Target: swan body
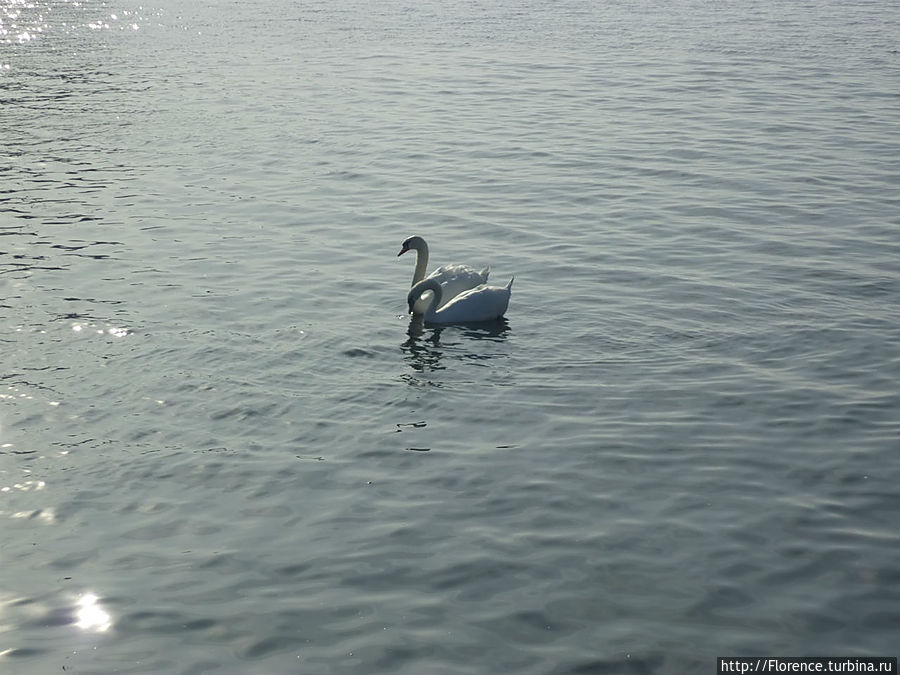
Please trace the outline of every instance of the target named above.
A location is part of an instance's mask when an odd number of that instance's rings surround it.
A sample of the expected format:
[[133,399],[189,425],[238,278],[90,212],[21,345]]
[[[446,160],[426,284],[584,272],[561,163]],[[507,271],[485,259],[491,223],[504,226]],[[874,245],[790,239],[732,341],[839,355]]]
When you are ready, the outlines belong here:
[[[403,241],[398,257],[410,250],[416,250],[416,263],[411,286],[414,286],[425,278],[433,279],[437,281],[441,287],[442,293],[438,308],[442,305],[446,304],[463,292],[474,288],[486,282],[491,268],[485,268],[479,271],[467,265],[447,265],[439,267],[426,277],[425,272],[427,267],[429,252],[427,244],[422,237],[414,235]],[[417,302],[415,313],[424,314],[428,306],[431,293],[430,291]]]
[[[427,278],[415,284],[410,290],[407,298],[410,312],[415,314],[424,313],[424,321],[430,323],[463,323],[495,320],[503,316],[507,310],[514,276],[505,287],[481,285],[463,292],[441,306],[442,286],[436,279]],[[433,295],[428,300],[427,309],[423,312],[416,311],[418,302],[427,291],[431,291]]]

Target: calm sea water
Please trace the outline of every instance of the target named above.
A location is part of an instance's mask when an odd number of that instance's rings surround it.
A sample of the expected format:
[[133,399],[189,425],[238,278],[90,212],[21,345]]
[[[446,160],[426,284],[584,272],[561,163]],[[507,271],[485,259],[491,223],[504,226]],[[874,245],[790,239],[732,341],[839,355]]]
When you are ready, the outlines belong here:
[[[652,1],[304,2],[0,0],[0,673],[561,673],[712,673],[717,655],[897,655],[900,609],[900,15],[896,2]],[[430,240],[433,262],[490,265],[497,284],[517,276],[506,321],[486,326],[419,327],[403,314],[413,261],[396,257],[401,239],[416,232]]]

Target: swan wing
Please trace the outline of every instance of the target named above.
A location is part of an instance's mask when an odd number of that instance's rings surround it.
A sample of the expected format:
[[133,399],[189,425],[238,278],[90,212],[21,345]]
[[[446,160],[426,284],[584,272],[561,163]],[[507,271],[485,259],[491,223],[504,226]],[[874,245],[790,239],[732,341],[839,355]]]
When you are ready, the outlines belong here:
[[[442,287],[442,307],[455,297],[462,293],[486,282],[490,271],[489,267],[478,271],[471,266],[454,264],[441,266],[426,277],[426,279],[435,279]],[[428,290],[416,304],[416,312],[425,312],[432,293]]]
[[503,316],[507,309],[511,293],[510,285],[504,287],[488,286],[483,284],[463,292],[436,310],[426,315],[426,321],[437,323],[462,323],[494,320]]
[[468,265],[444,265],[435,270],[425,278],[436,279],[442,285],[443,296],[446,301],[464,291],[486,283],[490,269],[486,268],[479,271]]

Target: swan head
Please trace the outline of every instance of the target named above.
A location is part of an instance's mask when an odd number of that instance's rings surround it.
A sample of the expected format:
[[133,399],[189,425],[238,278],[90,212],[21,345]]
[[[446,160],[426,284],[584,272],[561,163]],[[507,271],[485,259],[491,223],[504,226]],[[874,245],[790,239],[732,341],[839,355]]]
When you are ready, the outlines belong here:
[[400,252],[398,253],[398,257],[403,254],[412,249],[414,250],[427,252],[428,248],[424,239],[417,235],[409,237],[402,242]]
[[434,279],[428,278],[413,285],[409,292],[407,297],[409,314],[413,314],[415,305],[424,292],[431,290],[433,294],[433,298],[429,307],[429,311],[434,309],[440,302],[442,291],[441,284]]

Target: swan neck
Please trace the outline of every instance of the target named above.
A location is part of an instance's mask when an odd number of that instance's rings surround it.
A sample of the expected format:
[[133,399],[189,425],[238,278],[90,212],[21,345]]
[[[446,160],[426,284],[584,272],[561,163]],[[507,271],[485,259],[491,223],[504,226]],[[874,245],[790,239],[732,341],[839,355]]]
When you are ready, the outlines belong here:
[[434,315],[440,305],[442,298],[443,291],[440,283],[433,279],[428,279],[415,285],[409,294],[410,311],[427,290],[432,291],[432,295],[424,314],[428,316]]
[[428,247],[424,240],[422,239],[416,249],[416,263],[411,286],[413,286],[420,281],[425,278],[426,271],[429,255]]
[[425,314],[434,314],[441,303],[443,290],[441,285],[436,280],[432,280],[426,285],[433,293],[431,301]]

